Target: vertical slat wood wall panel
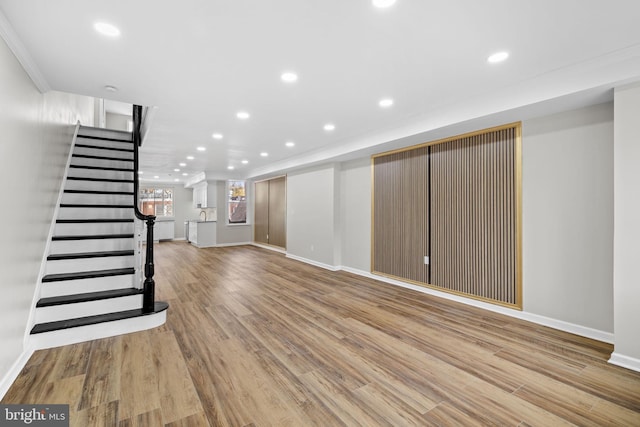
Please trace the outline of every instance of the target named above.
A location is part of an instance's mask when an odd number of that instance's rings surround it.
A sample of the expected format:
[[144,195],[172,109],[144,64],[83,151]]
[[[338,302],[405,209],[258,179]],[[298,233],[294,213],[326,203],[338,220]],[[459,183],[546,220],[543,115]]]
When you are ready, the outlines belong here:
[[374,271],[392,276],[405,278],[415,282],[428,283],[429,268],[424,263],[424,256],[428,256],[429,212],[428,181],[429,172],[428,161],[428,147],[393,154],[374,159],[373,171],[374,177],[373,212],[373,237],[374,235],[372,262]]
[[[510,306],[521,307],[521,277],[520,125],[514,124],[379,155],[373,157],[373,230],[372,271],[418,283],[425,283],[432,287]],[[422,259],[426,255],[430,256],[430,266],[425,266]]]
[[515,127],[463,138],[431,146],[432,224],[431,284],[452,291],[471,295],[512,305],[517,305],[516,248],[516,200],[514,159]]
[[269,197],[268,208],[269,214],[268,233],[269,237],[268,242],[271,245],[280,247],[286,249],[286,177],[280,177],[269,180]]
[[263,181],[261,182],[256,182],[255,185],[254,224],[254,238],[255,242],[268,244],[269,210],[269,181]]

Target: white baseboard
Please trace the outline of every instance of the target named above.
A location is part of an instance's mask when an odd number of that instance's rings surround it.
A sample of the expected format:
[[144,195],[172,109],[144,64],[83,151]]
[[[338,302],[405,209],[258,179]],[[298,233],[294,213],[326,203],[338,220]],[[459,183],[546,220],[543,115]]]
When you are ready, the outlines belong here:
[[284,254],[286,254],[286,250],[279,247],[271,246],[258,243],[254,242],[250,242],[249,244],[260,248],[265,249]]
[[252,242],[231,242],[233,243],[229,243],[217,244],[214,246],[218,247],[226,247],[241,246],[252,245]]
[[341,270],[341,266],[333,266],[313,260],[286,253],[286,257],[295,260],[303,262],[312,265],[325,269],[332,271],[337,271]]
[[640,359],[635,358],[627,356],[617,353],[614,351],[609,359],[608,363],[628,369],[638,372],[640,372]]
[[0,378],[0,400],[2,400],[9,389],[25,366],[29,359],[33,354],[35,350],[32,346],[26,346],[24,350],[16,360],[13,364],[9,370],[1,380]]
[[614,343],[614,334],[551,318],[523,311],[521,311],[451,294],[433,289],[407,283],[382,276],[375,275],[369,272],[347,267],[342,267],[342,270],[358,275],[394,285],[418,291],[427,294],[446,299],[516,318],[588,338],[612,344]]

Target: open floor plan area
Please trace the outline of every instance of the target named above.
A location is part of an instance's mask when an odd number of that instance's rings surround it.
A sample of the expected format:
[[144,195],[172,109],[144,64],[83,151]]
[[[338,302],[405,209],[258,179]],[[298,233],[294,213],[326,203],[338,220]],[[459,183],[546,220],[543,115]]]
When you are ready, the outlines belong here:
[[345,272],[331,272],[255,246],[199,249],[182,241],[156,244],[158,298],[170,303],[166,324],[156,329],[35,352],[1,403],[69,403],[71,426],[450,426],[454,425],[547,426],[640,426],[640,373],[607,364],[613,346]]

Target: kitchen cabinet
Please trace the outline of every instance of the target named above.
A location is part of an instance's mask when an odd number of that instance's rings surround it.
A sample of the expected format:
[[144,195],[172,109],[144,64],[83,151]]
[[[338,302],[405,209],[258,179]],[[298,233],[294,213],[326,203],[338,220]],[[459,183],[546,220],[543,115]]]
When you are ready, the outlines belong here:
[[216,221],[189,221],[189,242],[195,246],[201,248],[208,247],[212,247],[216,245]]
[[193,208],[211,208],[216,207],[216,197],[217,199],[216,182],[214,181],[209,182],[205,181],[194,185],[193,190]]

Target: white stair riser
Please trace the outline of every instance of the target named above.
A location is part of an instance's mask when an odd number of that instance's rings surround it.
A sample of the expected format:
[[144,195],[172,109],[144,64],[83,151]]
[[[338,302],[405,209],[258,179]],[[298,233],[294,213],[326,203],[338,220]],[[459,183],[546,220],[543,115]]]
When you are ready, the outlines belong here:
[[[86,155],[117,158],[126,159],[133,159],[133,153],[131,152],[112,150],[104,149],[100,148],[99,144],[85,144],[88,145],[95,145],[95,147],[84,147],[76,146],[74,149],[74,154]],[[127,150],[133,147],[126,147]]]
[[31,335],[29,338],[29,345],[36,349],[42,349],[55,347],[119,335],[150,329],[161,325],[166,322],[166,310],[159,313],[138,317],[115,321],[73,328],[65,329],[44,333]]
[[58,219],[130,219],[134,217],[133,208],[88,208],[80,207],[82,208],[70,207],[60,207],[59,212]]
[[134,295],[125,297],[113,298],[103,300],[78,303],[47,307],[37,307],[35,314],[35,324],[95,315],[136,309],[142,307],[142,295]]
[[47,261],[45,267],[45,274],[49,274],[70,273],[84,271],[93,271],[134,267],[134,257],[133,256],[104,257],[71,259],[65,260],[59,260]]
[[72,165],[96,166],[99,167],[120,168],[129,169],[133,169],[133,162],[124,160],[120,161],[111,160],[105,159],[97,159],[77,157],[72,157]]
[[79,235],[95,235],[118,234],[130,234],[134,233],[134,223],[58,223],[55,225],[54,236]]
[[133,206],[133,195],[107,194],[76,193],[75,193],[63,193],[61,204],[99,204],[122,205],[126,205]]
[[83,293],[95,292],[119,289],[133,287],[139,287],[140,284],[135,283],[134,275],[124,275],[122,276],[114,276],[64,281],[43,283],[41,287],[41,298],[45,298],[64,295],[69,295]]
[[97,170],[91,169],[73,168],[69,168],[68,176],[72,177],[76,177],[108,179],[112,179],[133,180],[133,172],[121,171]]
[[112,191],[133,192],[133,183],[110,182],[100,181],[67,180],[64,188],[67,190],[77,190],[100,191]]
[[51,241],[50,252],[52,254],[78,253],[85,252],[112,251],[125,250],[130,250],[134,249],[134,242],[132,238],[127,239],[107,239],[77,240]]

